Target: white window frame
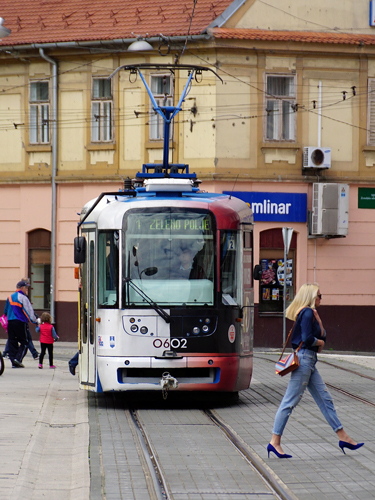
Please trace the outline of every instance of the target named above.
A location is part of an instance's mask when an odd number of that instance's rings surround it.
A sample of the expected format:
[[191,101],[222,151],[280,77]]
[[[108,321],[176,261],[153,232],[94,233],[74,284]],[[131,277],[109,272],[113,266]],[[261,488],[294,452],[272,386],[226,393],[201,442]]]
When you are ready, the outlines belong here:
[[[50,103],[49,80],[35,80],[30,82],[29,87],[29,140],[30,144],[50,144]],[[46,99],[38,98],[38,96],[33,97],[33,85],[42,83],[46,83],[48,87],[48,96]]]
[[[171,74],[150,74],[150,88],[153,95],[157,104],[160,106],[166,105],[167,106],[173,106],[174,94],[174,80]],[[150,141],[162,141],[164,138],[164,120],[159,114],[154,111],[152,103],[150,105],[149,136]],[[169,87],[170,92],[167,95],[159,93],[153,92],[153,80],[157,78],[166,78],[170,80]],[[170,127],[170,135],[169,140],[173,140],[173,122]]]
[[[112,80],[110,80],[106,77],[93,77],[92,82],[91,111],[91,142],[96,143],[113,142],[114,133],[113,118],[113,101]],[[110,88],[110,95],[95,95],[95,85],[94,81],[104,80],[109,82]]]
[[375,146],[375,78],[368,78],[368,112],[367,127],[368,131],[367,136],[367,145],[371,146]]
[[[296,104],[296,75],[284,74],[266,73],[264,85],[265,85],[264,102],[265,106],[264,129],[264,142],[296,142],[296,114],[293,109]],[[275,93],[268,94],[268,78],[287,78],[292,80],[292,91],[287,95],[279,95]]]

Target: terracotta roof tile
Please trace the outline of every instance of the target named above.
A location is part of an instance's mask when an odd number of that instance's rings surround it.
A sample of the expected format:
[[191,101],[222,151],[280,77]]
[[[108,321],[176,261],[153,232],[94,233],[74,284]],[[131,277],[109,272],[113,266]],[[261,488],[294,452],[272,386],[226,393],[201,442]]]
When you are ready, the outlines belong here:
[[215,28],[209,31],[215,38],[226,39],[251,40],[272,41],[284,41],[310,43],[340,44],[363,45],[375,45],[375,35],[352,34],[337,32],[318,32],[296,31],[282,31],[235,28],[237,29]]
[[[4,25],[12,30],[11,35],[0,41],[0,45],[13,45],[39,43],[48,43],[78,41],[90,41],[134,38],[139,35],[157,36],[161,33],[165,36],[183,36],[188,33],[194,2],[194,0],[59,0],[0,0],[0,16],[5,19]],[[190,31],[191,36],[199,34],[231,4],[233,0],[197,0]]]

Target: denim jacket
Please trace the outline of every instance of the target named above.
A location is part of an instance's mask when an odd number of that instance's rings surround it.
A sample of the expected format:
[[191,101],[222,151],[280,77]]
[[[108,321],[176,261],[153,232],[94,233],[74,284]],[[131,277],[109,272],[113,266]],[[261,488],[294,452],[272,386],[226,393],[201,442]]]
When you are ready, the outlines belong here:
[[292,345],[293,349],[297,349],[300,343],[302,342],[301,348],[309,349],[317,353],[319,347],[316,341],[326,339],[326,331],[322,336],[320,326],[317,320],[315,319],[313,309],[309,307],[306,307],[299,312],[292,334]]

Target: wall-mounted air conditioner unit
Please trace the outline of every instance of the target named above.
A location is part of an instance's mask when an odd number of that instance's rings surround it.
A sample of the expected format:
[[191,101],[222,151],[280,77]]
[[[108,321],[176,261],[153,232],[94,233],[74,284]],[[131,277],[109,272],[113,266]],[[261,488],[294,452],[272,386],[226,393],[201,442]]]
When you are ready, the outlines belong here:
[[349,212],[349,185],[345,184],[329,183],[313,183],[313,190],[312,213],[310,235],[331,236],[345,236],[348,234]]
[[326,169],[331,168],[331,148],[307,147],[303,147],[303,168]]

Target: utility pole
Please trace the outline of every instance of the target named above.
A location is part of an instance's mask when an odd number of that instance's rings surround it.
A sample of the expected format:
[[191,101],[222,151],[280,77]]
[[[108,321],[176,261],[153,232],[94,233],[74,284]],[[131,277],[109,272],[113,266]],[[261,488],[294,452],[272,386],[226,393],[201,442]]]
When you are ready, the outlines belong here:
[[287,258],[293,233],[293,228],[286,227],[282,228],[282,232],[284,244],[284,271],[283,294],[283,344],[285,344],[286,336],[286,318],[285,314],[286,306],[286,286],[287,264]]

